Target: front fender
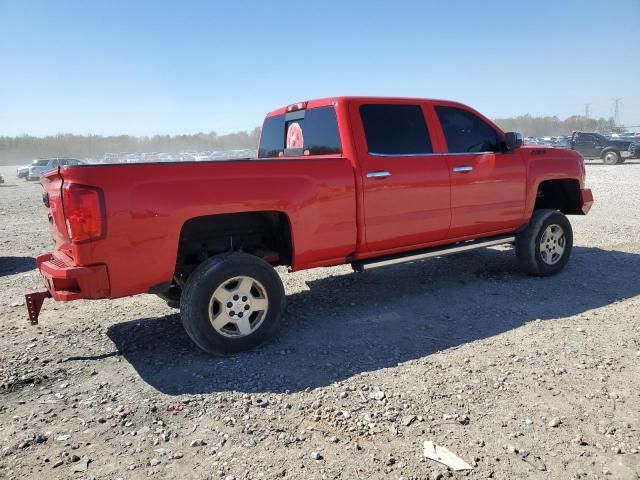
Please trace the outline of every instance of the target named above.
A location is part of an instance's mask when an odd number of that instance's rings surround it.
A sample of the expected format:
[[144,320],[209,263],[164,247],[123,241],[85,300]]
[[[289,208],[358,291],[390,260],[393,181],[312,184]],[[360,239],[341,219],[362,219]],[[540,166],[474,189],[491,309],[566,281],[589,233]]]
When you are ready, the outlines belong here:
[[570,150],[548,148],[550,149],[538,149],[546,152],[543,154],[536,154],[534,149],[531,151],[528,161],[528,165],[525,212],[528,219],[531,217],[535,206],[537,194],[541,183],[550,180],[574,180],[578,182],[578,187],[580,190],[584,189],[585,174],[583,157],[577,152]]

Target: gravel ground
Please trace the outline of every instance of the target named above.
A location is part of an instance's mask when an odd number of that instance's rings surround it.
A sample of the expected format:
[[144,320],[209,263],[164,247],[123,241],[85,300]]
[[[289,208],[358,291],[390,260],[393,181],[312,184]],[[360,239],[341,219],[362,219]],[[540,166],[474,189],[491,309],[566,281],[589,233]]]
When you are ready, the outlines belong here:
[[[209,358],[192,345],[183,330],[177,313],[156,297],[147,295],[112,301],[46,302],[37,328],[27,324],[23,295],[41,286],[34,269],[34,257],[51,246],[39,185],[15,179],[13,167],[0,167],[8,182],[0,187],[0,312],[3,322],[0,357],[0,478],[213,478],[370,479],[495,478],[499,479],[640,478],[640,161],[618,166],[589,165],[587,176],[597,202],[587,217],[571,217],[577,244],[567,269],[557,277],[541,279],[522,275],[510,248],[499,248],[354,274],[346,266],[283,275],[289,302],[286,318],[276,339],[257,351],[226,358]],[[426,439],[451,449],[475,468],[465,472],[449,472],[446,467],[423,457],[422,445]]]

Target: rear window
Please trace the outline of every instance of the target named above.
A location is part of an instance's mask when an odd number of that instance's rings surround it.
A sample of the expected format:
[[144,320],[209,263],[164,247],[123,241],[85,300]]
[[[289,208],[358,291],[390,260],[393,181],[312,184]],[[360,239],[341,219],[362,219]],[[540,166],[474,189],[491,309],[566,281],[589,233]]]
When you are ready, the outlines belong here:
[[373,155],[416,155],[433,153],[431,142],[422,109],[419,105],[379,104],[369,104],[360,106],[360,114],[364,129],[368,147],[368,152]]
[[263,158],[298,155],[334,155],[342,153],[335,111],[334,107],[322,107],[305,110],[300,110],[272,117],[265,120],[262,131],[258,157]]

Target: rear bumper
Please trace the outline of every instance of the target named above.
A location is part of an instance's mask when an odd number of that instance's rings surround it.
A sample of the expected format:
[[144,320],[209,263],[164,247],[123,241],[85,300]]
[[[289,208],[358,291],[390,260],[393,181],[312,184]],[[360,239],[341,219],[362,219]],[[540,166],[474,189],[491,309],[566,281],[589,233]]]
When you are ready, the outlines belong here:
[[96,299],[109,297],[110,290],[108,272],[106,265],[102,264],[87,266],[76,266],[68,265],[63,255],[54,253],[46,253],[36,257],[36,265],[44,281],[45,286],[53,298],[58,301],[70,301],[80,299]]
[[584,215],[588,213],[592,206],[594,201],[592,193],[590,189],[581,189],[580,193],[581,195],[581,210]]

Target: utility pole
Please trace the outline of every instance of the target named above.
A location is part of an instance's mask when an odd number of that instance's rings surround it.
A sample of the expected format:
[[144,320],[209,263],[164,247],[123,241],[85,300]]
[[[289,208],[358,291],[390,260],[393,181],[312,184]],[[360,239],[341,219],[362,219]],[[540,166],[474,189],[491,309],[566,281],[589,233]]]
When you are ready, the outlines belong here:
[[585,103],[585,117],[588,118],[590,117],[590,103]]
[[614,111],[614,126],[618,126],[619,122],[619,100],[620,102],[621,98],[615,98],[614,100],[615,104]]

